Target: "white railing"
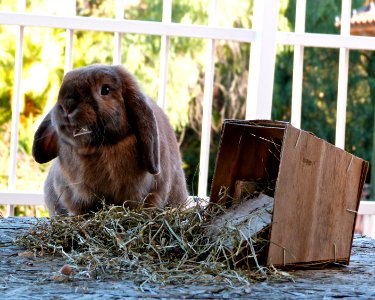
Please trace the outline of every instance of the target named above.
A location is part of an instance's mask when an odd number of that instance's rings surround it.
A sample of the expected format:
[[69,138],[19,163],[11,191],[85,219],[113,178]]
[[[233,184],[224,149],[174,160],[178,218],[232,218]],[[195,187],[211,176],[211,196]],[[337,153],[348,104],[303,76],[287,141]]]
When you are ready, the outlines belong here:
[[[208,44],[205,72],[205,82],[202,133],[199,176],[198,196],[207,196],[207,186],[210,137],[214,66],[215,40],[224,40],[251,43],[251,48],[246,109],[246,119],[271,119],[272,95],[274,77],[276,48],[277,44],[294,46],[294,59],[291,124],[299,128],[301,123],[301,105],[303,66],[303,53],[305,47],[340,48],[336,132],[336,146],[344,148],[346,116],[346,109],[349,51],[353,49],[375,50],[375,37],[366,37],[350,36],[350,22],[351,0],[342,0],[341,35],[305,33],[306,0],[297,0],[295,32],[277,32],[279,0],[253,0],[253,29],[235,28],[223,28],[216,25],[217,0],[211,0],[209,12],[209,25],[202,26],[171,23],[172,0],[163,0],[163,22],[123,20],[124,0],[116,0],[116,19],[75,17],[75,0],[66,0],[66,7],[70,7],[67,16],[39,15],[25,13],[25,0],[19,0],[19,8],[17,13],[0,13],[0,25],[14,25],[20,30],[17,38],[14,88],[13,97],[12,134],[10,152],[9,191],[0,191],[0,204],[11,205],[25,204],[36,205],[43,204],[42,192],[20,192],[15,189],[16,167],[16,157],[18,141],[18,131],[23,49],[23,32],[25,27],[37,27],[60,28],[67,30],[66,38],[65,71],[72,69],[73,46],[73,35],[75,30],[112,32],[114,36],[114,46],[113,63],[121,64],[121,34],[129,33],[161,36],[160,69],[158,101],[161,107],[165,107],[165,98],[167,82],[169,46],[170,37],[190,37],[206,39]],[[375,203],[362,201],[359,214],[375,214]]]

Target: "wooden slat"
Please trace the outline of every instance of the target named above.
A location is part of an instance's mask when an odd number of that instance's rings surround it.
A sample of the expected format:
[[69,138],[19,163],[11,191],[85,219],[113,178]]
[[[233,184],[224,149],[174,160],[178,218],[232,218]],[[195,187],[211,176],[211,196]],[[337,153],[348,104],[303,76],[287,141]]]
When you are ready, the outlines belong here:
[[236,122],[230,121],[224,123],[220,146],[215,168],[214,176],[211,193],[211,201],[214,202],[226,203],[227,198],[219,194],[225,190],[228,196],[233,196],[235,191],[235,185],[237,180],[275,182],[278,174],[278,170],[280,150],[278,145],[281,145],[281,141],[284,135],[284,127],[265,127],[254,125],[250,125],[245,121],[238,121]]
[[269,264],[279,265],[317,261],[340,261],[345,263],[349,261],[354,224],[361,191],[363,187],[363,167],[368,165],[364,161],[322,140],[317,138],[306,132],[288,126],[283,143],[278,181],[276,187],[274,213],[268,259]]

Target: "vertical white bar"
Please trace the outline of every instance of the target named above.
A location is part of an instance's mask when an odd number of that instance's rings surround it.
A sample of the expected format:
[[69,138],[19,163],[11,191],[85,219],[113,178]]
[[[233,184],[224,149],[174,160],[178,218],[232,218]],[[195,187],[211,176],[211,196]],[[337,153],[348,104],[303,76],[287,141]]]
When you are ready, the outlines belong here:
[[[340,48],[339,59],[338,89],[337,102],[336,130],[335,145],[340,148],[345,149],[345,138],[346,116],[347,99],[348,79],[349,55],[349,49],[345,48]],[[341,35],[348,36],[350,35],[350,28],[351,6],[351,0],[342,0],[341,23]]]
[[8,184],[9,190],[14,190],[16,182],[16,159],[18,147],[18,134],[20,118],[20,107],[22,99],[21,82],[22,78],[23,58],[23,43],[24,27],[20,25],[17,35],[16,47],[15,68],[14,83],[12,105],[12,119],[10,151],[10,162],[9,179]]
[[[161,38],[160,62],[159,84],[158,91],[158,104],[164,111],[166,104],[166,89],[168,74],[168,59],[169,53],[170,37],[165,35],[164,34]],[[172,18],[172,0],[163,0],[163,22],[170,23]]]
[[[215,40],[208,40],[207,55],[207,60],[205,68],[205,75],[204,90],[203,105],[202,128],[202,133],[200,155],[199,172],[198,193],[198,197],[207,197],[208,166],[209,168],[209,154],[210,144],[211,124],[212,106],[213,96],[214,74],[214,66]],[[213,26],[216,24],[217,6],[217,0],[210,0],[209,21],[209,25]]]
[[[68,72],[73,68],[73,48],[74,30],[70,29],[66,29],[66,38],[65,59],[64,72],[65,74]],[[76,14],[76,0],[67,0],[66,3],[66,14],[69,16],[75,16]]]
[[64,71],[65,74],[71,70],[73,66],[72,57],[73,59],[73,44],[74,34],[74,30],[70,29],[67,29],[66,32],[65,60]]
[[[291,123],[294,127],[299,128],[301,127],[302,97],[303,77],[304,46],[294,46],[293,71],[292,99],[291,116]],[[304,33],[305,31],[306,2],[306,0],[297,0],[296,9],[295,33]]]
[[279,0],[254,0],[253,17],[253,28],[256,32],[256,41],[251,44],[250,62],[248,84],[246,110],[246,119],[270,119],[272,110],[272,98],[275,66],[276,44],[276,38],[278,17],[279,5]]
[[[114,36],[114,45],[113,60],[113,64],[116,65],[120,65],[122,62],[122,38],[123,34],[115,31]],[[124,17],[125,4],[125,0],[116,0],[116,19],[122,20]]]
[[[19,131],[20,115],[20,107],[23,95],[21,86],[23,63],[23,54],[24,32],[24,27],[19,25],[16,37],[16,50],[14,72],[14,84],[13,88],[12,109],[11,137],[10,146],[9,168],[8,183],[8,190],[13,192],[16,188],[16,174],[17,162],[18,142],[19,138],[18,135]],[[26,0],[19,0],[17,4],[17,13],[25,12],[26,8]],[[7,216],[14,216],[14,205],[9,205],[7,211]]]

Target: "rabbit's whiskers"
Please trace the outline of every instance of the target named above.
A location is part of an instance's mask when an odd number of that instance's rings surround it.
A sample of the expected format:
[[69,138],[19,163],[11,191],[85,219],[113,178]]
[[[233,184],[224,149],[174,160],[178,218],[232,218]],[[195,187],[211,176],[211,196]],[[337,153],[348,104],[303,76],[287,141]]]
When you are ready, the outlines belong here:
[[78,129],[77,129],[73,132],[73,136],[75,137],[83,135],[92,133],[92,131],[91,131],[86,127],[82,127]]

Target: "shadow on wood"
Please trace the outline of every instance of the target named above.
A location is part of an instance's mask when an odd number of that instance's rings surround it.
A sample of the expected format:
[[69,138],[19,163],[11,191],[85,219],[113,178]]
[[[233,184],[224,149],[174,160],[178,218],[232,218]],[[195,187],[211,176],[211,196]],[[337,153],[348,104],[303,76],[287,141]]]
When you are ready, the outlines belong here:
[[266,261],[268,265],[280,266],[335,262],[349,264],[355,221],[363,186],[368,169],[369,163],[305,131],[300,130],[285,122],[226,120],[223,125],[220,147],[217,159],[211,193],[211,201],[230,207],[235,196],[238,182],[254,182],[258,184],[272,185],[265,193],[275,199]]

